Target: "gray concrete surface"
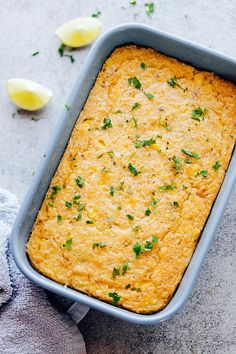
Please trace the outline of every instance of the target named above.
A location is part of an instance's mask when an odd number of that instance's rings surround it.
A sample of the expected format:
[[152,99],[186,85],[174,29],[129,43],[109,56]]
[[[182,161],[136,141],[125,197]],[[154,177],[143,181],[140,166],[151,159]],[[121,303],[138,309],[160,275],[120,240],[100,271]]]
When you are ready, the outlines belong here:
[[[127,22],[143,22],[200,43],[236,57],[236,0],[200,0],[196,1],[182,0],[153,0],[157,7],[151,19],[146,15],[144,7],[145,0],[137,0],[137,6],[132,7],[127,0],[118,1],[112,0],[83,1],[75,0],[0,0],[0,106],[1,110],[0,117],[0,186],[10,190],[22,201],[33,174],[58,121],[60,112],[90,48],[76,50],[73,54],[76,60],[72,65],[67,58],[59,58],[57,51],[59,43],[54,34],[55,29],[64,22],[76,17],[89,15],[99,9],[102,13],[100,18],[103,24],[103,31],[116,24]],[[236,262],[235,252],[236,246],[236,222],[235,218],[236,202],[236,194],[234,192],[218,231],[217,237],[208,255],[192,296],[180,313],[170,320],[159,325],[144,327],[129,324],[91,310],[80,326],[86,341],[88,353],[97,354],[125,354],[131,353],[152,354],[193,353],[232,354],[236,353],[236,280],[235,272]],[[51,88],[55,97],[46,109],[36,114],[13,114],[17,110],[9,101],[5,88],[7,78],[20,77],[35,80]],[[31,54],[37,50],[41,53],[33,58]]]

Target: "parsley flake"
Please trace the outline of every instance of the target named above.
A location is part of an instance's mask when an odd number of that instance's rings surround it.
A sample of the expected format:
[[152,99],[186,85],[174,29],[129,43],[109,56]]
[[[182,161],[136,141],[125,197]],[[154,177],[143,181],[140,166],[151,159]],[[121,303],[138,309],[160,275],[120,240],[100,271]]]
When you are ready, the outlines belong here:
[[145,3],[145,8],[146,6],[147,10],[146,12],[149,17],[150,17],[150,16],[154,11],[155,6],[153,2],[149,2]]
[[90,16],[96,18],[97,18],[101,15],[101,11],[98,11],[94,13]]
[[51,187],[52,191],[51,196],[50,194],[49,199],[54,200],[56,196],[61,189],[61,187],[57,185]]
[[129,214],[126,215],[129,220],[134,220],[134,216],[133,216]]
[[144,71],[146,68],[146,67],[145,63],[141,63],[140,66]]
[[114,278],[115,280],[116,276],[120,275],[120,267],[114,267],[112,273],[112,278]]
[[151,210],[149,208],[145,210],[145,214],[146,216],[150,216],[151,212]]
[[73,241],[72,238],[67,240],[66,241],[63,245],[62,244],[63,248],[65,248],[69,250],[71,249],[73,245]]
[[71,208],[72,207],[72,203],[68,201],[66,201],[65,204],[66,207]]
[[137,171],[137,170],[130,162],[128,165],[128,167],[129,171],[135,176],[136,176],[141,172]]
[[61,223],[62,219],[62,216],[61,215],[57,215],[57,222],[58,224]]
[[190,157],[197,159],[200,159],[200,155],[197,154],[188,150],[182,149],[181,148],[181,152],[185,154]]
[[195,174],[195,177],[197,177],[201,175],[204,177],[207,177],[208,173],[208,171],[207,170],[203,170],[198,172]]
[[176,185],[172,184],[165,184],[161,186],[160,185],[159,190],[163,191],[167,191],[176,189],[177,188]]
[[111,119],[107,118],[104,118],[103,121],[103,126],[101,128],[104,130],[108,129],[106,128],[111,128],[112,126],[112,124]]
[[200,120],[201,122],[200,117],[204,116],[204,115],[206,111],[206,109],[202,110],[203,109],[199,107],[193,110],[192,111],[191,118],[200,122]]
[[166,82],[172,87],[175,88],[175,87],[179,87],[181,89],[185,92],[187,89],[188,88],[183,88],[177,81],[177,79],[176,76],[173,77]]
[[39,54],[39,51],[32,53],[32,56],[35,56]]
[[64,54],[66,46],[62,43],[60,47],[59,46],[58,51],[61,57],[68,57],[70,60],[72,64],[73,62],[74,64],[75,60],[73,56],[68,54]]
[[132,84],[134,88],[139,89],[141,88],[141,84],[137,77],[136,76],[128,78],[128,82],[131,86]]
[[174,201],[173,204],[174,208],[179,208],[179,203],[176,201]]
[[142,148],[140,147],[150,146],[156,144],[156,140],[152,138],[151,138],[147,140],[136,140],[134,144],[136,148]]
[[136,257],[137,259],[140,254],[141,254],[142,248],[141,244],[138,242],[133,246],[133,250],[136,255]]
[[114,196],[115,189],[112,185],[110,188],[110,195],[113,196]]
[[144,92],[145,96],[150,100],[152,100],[155,96],[152,94],[148,92]]
[[129,4],[135,6],[137,3],[137,1],[135,0],[131,1],[130,0]]
[[91,225],[89,224],[94,224],[94,221],[92,220],[86,220],[86,224]]
[[127,271],[129,268],[128,264],[126,263],[124,263],[122,267],[122,275],[124,275]]
[[85,183],[83,179],[79,176],[78,176],[75,181],[76,181],[76,183],[79,187],[80,188],[84,187]]
[[85,208],[86,204],[85,203],[81,203],[79,202],[77,209],[79,211],[83,211]]
[[212,168],[216,171],[220,168],[221,164],[220,165],[219,161],[217,161],[213,164]]
[[117,292],[112,292],[108,293],[108,296],[112,298],[113,300],[113,304],[116,305],[117,305],[121,298]]
[[102,242],[97,242],[93,243],[93,249],[97,248],[95,247],[101,248],[105,248],[106,246],[106,244]]
[[141,103],[137,102],[132,106],[132,110],[135,110],[141,108],[142,104],[141,106]]
[[174,169],[179,172],[181,168],[182,164],[181,161],[182,160],[174,155],[172,158],[173,162],[174,162],[173,165]]

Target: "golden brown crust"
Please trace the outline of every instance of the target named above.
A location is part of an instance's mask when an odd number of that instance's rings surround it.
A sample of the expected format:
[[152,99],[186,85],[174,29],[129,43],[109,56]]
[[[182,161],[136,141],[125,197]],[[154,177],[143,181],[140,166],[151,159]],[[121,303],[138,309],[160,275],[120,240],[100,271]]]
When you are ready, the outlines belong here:
[[[197,70],[191,66],[160,54],[151,49],[133,46],[125,46],[115,50],[106,61],[90,94],[72,134],[68,145],[37,218],[27,248],[30,259],[36,269],[51,279],[110,303],[114,299],[108,294],[116,292],[120,298],[117,305],[139,313],[151,313],[159,310],[167,304],[177,287],[190,260],[201,232],[220,187],[230,159],[235,140],[236,104],[236,86],[211,73]],[[135,76],[141,82],[141,89],[136,88],[128,79]],[[136,258],[133,248],[138,241],[142,248],[141,254]],[[112,127],[102,128],[105,116],[111,120]],[[85,183],[80,189],[75,180],[80,175]],[[52,186],[59,186],[60,190],[52,195]],[[197,154],[192,157],[185,154],[181,149]],[[145,92],[155,96],[151,100],[146,96]],[[193,114],[194,109],[202,108],[203,114],[199,110]],[[136,177],[132,165],[139,172]],[[86,220],[92,220],[94,224],[87,224]],[[82,198],[76,199],[72,199],[79,194]],[[145,63],[145,68],[140,67],[140,63]],[[167,83],[174,77],[178,80]],[[77,211],[83,207],[86,202],[85,210]]]

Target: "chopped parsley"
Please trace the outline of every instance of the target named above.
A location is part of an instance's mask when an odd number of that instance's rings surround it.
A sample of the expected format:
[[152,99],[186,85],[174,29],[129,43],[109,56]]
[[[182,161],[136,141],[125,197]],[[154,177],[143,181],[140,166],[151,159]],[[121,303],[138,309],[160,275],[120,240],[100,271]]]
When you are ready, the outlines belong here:
[[134,127],[137,128],[138,128],[138,123],[136,118],[134,116],[132,119],[134,123]]
[[142,247],[140,243],[138,242],[133,246],[133,250],[136,255],[136,258],[139,258],[137,257],[141,254],[142,250]]
[[80,188],[84,187],[85,183],[83,179],[79,176],[78,176],[75,181],[76,181],[76,183],[79,187]]
[[203,170],[198,172],[195,174],[195,177],[197,177],[201,175],[204,177],[207,177],[208,173],[208,171],[207,170]]
[[176,189],[177,188],[175,184],[171,183],[172,184],[165,184],[159,187],[159,190],[163,191],[167,191]]
[[138,258],[141,253],[149,251],[153,249],[155,243],[156,243],[160,240],[155,236],[156,235],[152,236],[152,240],[151,241],[149,240],[146,241],[143,247],[142,246],[138,241],[133,247],[133,250],[136,255],[136,258]]
[[116,305],[117,305],[121,298],[117,292],[112,292],[108,293],[108,296],[112,298],[113,300],[113,304]]
[[156,199],[152,197],[152,201],[150,202],[150,206],[154,206],[161,200]]
[[114,196],[115,191],[115,187],[111,186],[110,188],[110,192],[109,192],[111,196]]
[[206,111],[206,109],[202,110],[203,109],[199,107],[193,110],[192,111],[191,118],[200,122],[200,120],[201,122],[200,117],[204,116],[204,115]]
[[86,224],[94,224],[94,221],[89,219],[90,220],[86,220]]
[[81,203],[77,200],[81,198],[81,195],[77,195],[75,196],[74,196],[73,200],[73,204],[78,205]]
[[77,209],[79,211],[83,211],[85,208],[86,204],[85,203],[81,203],[79,202]]
[[146,67],[145,63],[142,62],[140,65],[140,66],[144,71],[146,68]]
[[56,196],[61,189],[61,187],[57,185],[51,187],[52,191],[51,196],[50,194],[49,199],[54,200]]
[[153,237],[152,235],[152,242],[156,243],[157,242],[159,241],[158,237],[154,235]]
[[144,246],[144,251],[148,251],[152,250],[154,245],[153,244],[151,241],[146,241],[146,242]]
[[150,216],[151,212],[150,208],[148,207],[149,208],[145,210],[145,214],[146,216]]
[[140,147],[150,146],[154,144],[156,144],[156,140],[152,138],[151,138],[147,140],[136,140],[134,144],[136,148],[142,148]]
[[102,242],[97,242],[93,243],[93,249],[97,248],[95,247],[101,248],[105,248],[106,246],[106,244]]
[[73,62],[74,64],[75,60],[73,56],[68,54],[64,54],[65,48],[66,47],[65,44],[62,43],[60,47],[59,46],[58,51],[61,57],[68,57],[70,60],[72,64]]
[[60,47],[59,46],[58,51],[61,57],[63,57],[65,48],[65,45],[62,43]]
[[140,108],[141,107],[141,103],[137,102],[132,106],[132,110],[135,110]]
[[104,130],[108,129],[106,128],[111,128],[112,126],[112,124],[111,119],[107,118],[104,118],[103,121],[103,126],[101,128]]
[[120,275],[120,267],[114,267],[112,273],[112,278],[114,278],[115,280],[116,276]]
[[67,240],[66,241],[63,245],[62,244],[63,248],[69,249],[68,250],[72,248],[73,244],[73,242],[72,238]]
[[184,161],[186,164],[192,164],[192,161],[186,158]]
[[176,201],[174,201],[173,204],[174,208],[179,208],[179,203]]
[[62,219],[62,216],[61,215],[57,215],[57,222],[58,224],[61,223]]
[[130,0],[129,4],[134,6],[135,5],[137,4],[137,1],[135,0],[131,1]]
[[148,92],[144,92],[145,96],[150,100],[152,100],[155,96],[152,94]]
[[35,56],[39,54],[39,51],[32,53],[32,56]]
[[216,161],[212,166],[212,168],[216,171],[220,168],[221,164],[220,165],[219,161]]
[[127,214],[126,217],[130,220],[134,220],[134,216],[133,216],[129,214]]
[[136,176],[141,172],[137,171],[137,169],[131,164],[133,163],[129,163],[128,166],[129,171],[135,176]]
[[145,8],[146,6],[147,10],[146,12],[149,17],[150,17],[150,16],[154,11],[155,6],[153,2],[149,2],[145,3]]
[[53,207],[53,203],[49,202],[48,201],[48,205],[51,207]]
[[97,18],[101,15],[101,11],[97,11],[90,16],[96,18]]
[[167,81],[168,84],[173,87],[173,88],[178,87],[184,91],[184,93],[187,89],[188,88],[183,88],[177,81],[177,79],[175,75],[174,77],[173,77]]
[[139,89],[141,88],[141,84],[137,77],[135,76],[133,77],[128,78],[128,83],[134,87],[134,88]]
[[71,108],[69,105],[65,104],[65,107],[68,112]]
[[124,263],[122,267],[122,275],[124,275],[127,271],[129,268],[128,264],[126,263]]
[[172,158],[173,162],[173,166],[175,170],[179,172],[181,168],[182,164],[181,161],[182,160],[174,155]]
[[190,157],[197,159],[200,159],[200,155],[190,151],[189,150],[181,149],[181,152],[185,154]]

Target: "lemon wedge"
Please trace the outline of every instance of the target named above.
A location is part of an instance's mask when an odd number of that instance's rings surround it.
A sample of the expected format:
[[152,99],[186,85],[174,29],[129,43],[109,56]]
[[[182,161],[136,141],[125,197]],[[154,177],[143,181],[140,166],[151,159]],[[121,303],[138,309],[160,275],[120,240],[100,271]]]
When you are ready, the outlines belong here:
[[98,19],[91,17],[80,17],[82,18],[75,19],[65,23],[57,29],[55,33],[61,41],[64,44],[70,47],[81,47],[89,44],[95,40],[99,34],[101,29],[101,23]]
[[9,96],[13,103],[18,107],[25,110],[31,111],[35,111],[40,109],[47,105],[53,95],[51,90],[37,83],[30,80],[22,79],[9,79],[7,83],[7,88]]

